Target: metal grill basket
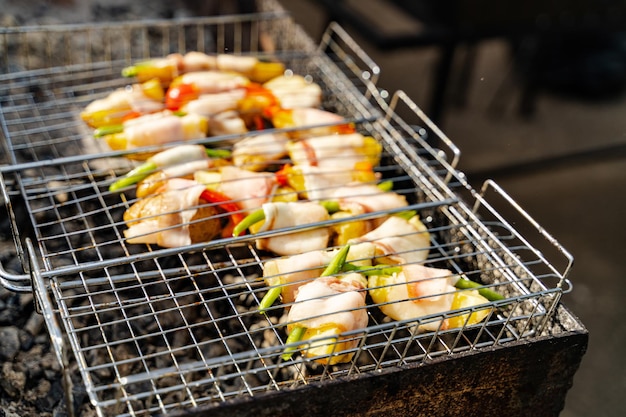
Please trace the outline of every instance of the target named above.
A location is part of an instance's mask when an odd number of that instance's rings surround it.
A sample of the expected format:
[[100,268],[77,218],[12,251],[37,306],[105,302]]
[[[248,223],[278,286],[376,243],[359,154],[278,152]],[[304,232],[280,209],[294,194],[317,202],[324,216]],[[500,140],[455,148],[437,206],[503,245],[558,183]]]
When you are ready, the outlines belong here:
[[[59,360],[63,365],[70,398],[73,384],[82,384],[98,415],[166,415],[199,408],[216,413],[228,411],[228,405],[285,393],[292,395],[316,384],[345,384],[386,371],[420,365],[441,357],[453,357],[547,334],[574,319],[558,307],[561,295],[571,290],[567,277],[573,258],[492,181],[481,190],[473,190],[456,166],[460,151],[401,91],[386,101],[376,88],[379,69],[341,28],[332,24],[317,46],[275,4],[266,2],[273,10],[257,14],[183,20],[1,29],[0,34],[0,108],[6,163],[0,167],[3,198],[13,227],[15,245],[25,271],[0,271],[3,286],[15,291],[33,291],[50,333]],[[268,289],[262,280],[264,264],[275,256],[255,248],[255,236],[231,237],[174,249],[126,243],[122,214],[134,201],[133,192],[109,193],[108,184],[133,166],[122,151],[111,151],[95,139],[77,115],[86,104],[127,83],[119,75],[122,67],[142,59],[191,50],[278,57],[292,72],[308,76],[323,88],[323,107],[349,119],[359,132],[373,136],[383,147],[382,162],[376,171],[419,213],[431,236],[427,265],[447,268],[504,295],[502,300],[405,321],[388,320],[371,302],[367,307],[368,327],[340,335],[354,342],[352,361],[332,365],[297,354],[286,360],[285,309],[280,304],[259,315],[257,305]],[[480,310],[489,312],[482,322],[451,329],[436,324],[453,317],[463,317]],[[414,121],[398,116],[398,108],[406,106]],[[206,138],[195,142],[211,146],[224,138]],[[302,350],[321,341],[312,340],[294,347]],[[431,323],[435,330],[422,330]],[[329,226],[332,221],[312,226]]]

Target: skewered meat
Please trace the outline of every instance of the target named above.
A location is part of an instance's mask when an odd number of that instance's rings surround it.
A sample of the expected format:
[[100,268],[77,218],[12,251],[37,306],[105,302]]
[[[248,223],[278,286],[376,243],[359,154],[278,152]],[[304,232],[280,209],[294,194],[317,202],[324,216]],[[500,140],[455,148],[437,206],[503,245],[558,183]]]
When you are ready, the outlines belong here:
[[[265,220],[258,232],[283,229],[325,221],[329,219],[329,215],[326,209],[317,203],[309,202],[286,203],[282,202],[264,203],[262,207],[265,214]],[[292,255],[327,248],[330,235],[328,227],[317,227],[312,229],[286,233],[266,238],[261,238],[256,241],[257,248],[270,251],[279,255]]]
[[377,141],[370,137],[367,137],[359,133],[339,134],[307,138],[293,143],[288,146],[289,154],[292,160],[295,165],[303,165],[316,166],[321,168],[336,169],[338,165],[347,170],[351,170],[363,163],[367,163],[373,167],[379,164],[382,147]]
[[428,231],[417,215],[407,220],[399,216],[391,216],[375,229],[370,232],[359,237],[350,240],[349,243],[368,242],[372,242],[376,247],[377,263],[395,263],[400,264],[421,262],[427,259],[430,246],[430,235]]
[[160,84],[154,80],[150,80],[140,84],[134,84],[115,90],[104,98],[95,100],[86,106],[80,114],[81,119],[91,127],[97,128],[104,126],[120,124],[129,117],[135,114],[139,115],[153,113],[163,110],[165,106],[163,102],[164,96],[164,91]]
[[367,212],[388,211],[405,207],[408,205],[406,199],[403,195],[393,192],[387,192],[372,184],[365,184],[355,183],[347,186],[333,189],[332,193],[332,197],[338,201],[343,210],[348,210],[354,205],[362,207]]
[[265,172],[255,172],[246,170],[233,166],[225,166],[220,169],[221,177],[219,188],[223,193],[230,196],[242,209],[247,210],[257,209],[270,200],[273,193],[276,187],[275,175]]
[[137,201],[124,214],[124,218],[129,227],[123,232],[129,243],[157,244],[163,247],[178,247],[209,240],[220,234],[222,227],[217,207],[209,205],[203,205],[201,195],[205,189],[204,185],[191,180],[181,179],[170,179],[164,186],[161,192]]
[[259,135],[249,136],[237,141],[233,147],[232,156],[235,165],[251,171],[257,171],[267,167],[269,164],[276,164],[287,154],[286,145],[288,141],[287,135],[280,133],[268,133]]
[[[404,264],[401,272],[390,275],[374,275],[369,277],[368,284],[370,296],[384,314],[395,320],[414,320],[431,315],[436,315],[450,310],[467,308],[482,304],[488,303],[488,299],[481,295],[476,291],[458,291],[454,286],[461,277],[446,269],[432,268],[417,264]],[[480,322],[490,313],[488,308],[468,314],[452,317],[448,319],[428,321],[419,326],[420,330],[436,330],[440,328],[445,329]]]
[[341,276],[321,277],[299,287],[297,291],[295,301],[288,313],[288,329],[291,333],[295,327],[306,328],[301,340],[310,342],[303,351],[306,356],[317,357],[317,362],[332,364],[350,361],[355,353],[349,351],[359,344],[359,338],[354,336],[348,337],[338,337],[342,333],[365,328],[368,323],[368,318],[365,301],[366,295],[364,277],[356,272]]
[[231,90],[217,93],[199,95],[197,98],[194,98],[179,106],[180,110],[186,113],[198,114],[206,117],[210,117],[223,112],[237,110],[238,102],[246,96],[246,89],[240,88]]
[[354,127],[350,124],[340,115],[327,111],[315,108],[296,108],[290,109],[278,108],[271,111],[270,119],[274,127],[281,129],[320,125],[319,126],[306,129],[295,130],[288,133],[292,139],[303,139],[309,137],[329,135],[338,133],[343,134],[354,132]]
[[[115,150],[125,150],[151,146],[156,146],[174,142],[184,141],[206,137],[208,125],[207,119],[201,116],[191,114],[180,117],[175,115],[169,111],[162,111],[162,112],[146,115],[126,121],[118,128],[118,132],[104,135],[104,137],[108,145]],[[152,155],[141,154],[137,159],[141,157],[146,158]]]
[[185,54],[175,53],[162,58],[158,58],[136,63],[137,64],[124,68],[122,75],[128,77],[136,77],[140,80],[158,78],[163,84],[168,84],[179,75],[190,72],[209,70],[219,70],[240,72],[257,82],[263,82],[280,75],[286,70],[281,62],[265,62],[251,56],[239,56],[228,54],[208,54],[192,51]]
[[[338,250],[318,250],[295,255],[276,258],[265,262],[263,276],[268,287],[280,287],[281,302],[287,306],[295,300],[295,293],[300,286],[319,276],[337,253]],[[374,255],[375,249],[372,243],[362,243],[350,246],[346,260],[356,266],[365,267],[371,266]]]
[[109,191],[114,192],[129,186],[139,183],[136,191],[138,198],[150,194],[166,180],[175,177],[185,177],[200,169],[205,170],[214,166],[220,166],[226,163],[223,158],[230,156],[230,151],[206,148],[200,145],[183,144],[164,150],[153,155],[118,179],[110,185]]
[[315,108],[321,106],[322,90],[318,84],[308,81],[305,77],[298,75],[283,75],[274,78],[263,84],[264,87],[271,91],[278,100],[281,108],[286,109],[301,108],[306,107]]

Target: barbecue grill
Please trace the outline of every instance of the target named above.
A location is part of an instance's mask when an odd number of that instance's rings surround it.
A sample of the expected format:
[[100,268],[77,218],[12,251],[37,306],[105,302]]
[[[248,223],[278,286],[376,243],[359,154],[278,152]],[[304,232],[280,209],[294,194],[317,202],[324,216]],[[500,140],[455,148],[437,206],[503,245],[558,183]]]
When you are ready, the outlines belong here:
[[[37,308],[44,316],[58,360],[63,366],[69,405],[76,387],[82,386],[98,415],[282,415],[389,415],[458,413],[492,415],[525,410],[557,415],[586,345],[586,330],[559,301],[573,287],[567,277],[573,257],[494,182],[488,180],[480,190],[474,189],[457,167],[460,151],[401,90],[388,96],[376,86],[379,68],[342,28],[332,23],[317,46],[276,3],[262,1],[263,11],[257,14],[173,20],[1,29],[1,119],[7,163],[0,167],[2,196],[11,221],[14,240],[23,271],[0,270],[2,285],[16,292],[34,292]],[[127,243],[123,213],[136,200],[133,189],[111,194],[107,187],[135,165],[127,156],[133,151],[112,151],[95,138],[78,115],[87,104],[128,83],[118,75],[123,67],[139,60],[192,50],[271,57],[323,87],[323,108],[347,118],[360,133],[374,137],[383,150],[377,173],[408,201],[408,209],[418,212],[431,237],[427,265],[445,268],[504,296],[501,300],[403,321],[387,319],[370,300],[367,306],[368,327],[342,333],[341,337],[354,342],[349,363],[333,363],[332,358],[346,352],[330,351],[323,360],[301,354],[317,343],[333,343],[326,339],[287,344],[285,306],[278,304],[259,315],[258,304],[268,289],[262,278],[265,263],[277,256],[256,248],[255,239],[337,224],[332,220],[253,235],[220,238],[179,248]],[[449,329],[441,324],[445,319],[466,317],[478,311],[488,311],[485,320]],[[225,148],[235,137],[209,137],[193,143]],[[353,221],[393,214],[374,212]],[[288,359],[283,355],[287,347],[297,352]]]

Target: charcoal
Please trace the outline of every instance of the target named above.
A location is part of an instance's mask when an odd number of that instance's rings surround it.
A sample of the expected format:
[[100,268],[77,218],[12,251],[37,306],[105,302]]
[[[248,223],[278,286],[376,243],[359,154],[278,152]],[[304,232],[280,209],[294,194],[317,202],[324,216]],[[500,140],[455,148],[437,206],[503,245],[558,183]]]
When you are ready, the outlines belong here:
[[27,378],[25,373],[19,370],[14,369],[17,367],[12,363],[10,362],[5,362],[2,366],[1,372],[2,374],[2,378],[0,381],[0,387],[10,396],[19,398],[25,387]]
[[15,327],[4,327],[0,329],[0,360],[5,360],[12,361],[16,356],[20,349],[20,342],[19,329]]

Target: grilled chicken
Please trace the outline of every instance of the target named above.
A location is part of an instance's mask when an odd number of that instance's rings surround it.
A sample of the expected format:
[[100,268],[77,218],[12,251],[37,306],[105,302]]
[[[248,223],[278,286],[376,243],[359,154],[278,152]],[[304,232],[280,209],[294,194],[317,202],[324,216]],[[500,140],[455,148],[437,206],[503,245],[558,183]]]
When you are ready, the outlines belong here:
[[427,259],[430,246],[430,235],[427,228],[420,220],[418,216],[414,216],[408,220],[398,216],[391,216],[375,229],[360,237],[350,240],[350,243],[369,242],[373,243],[376,247],[377,263],[384,263],[401,264],[408,263],[418,263]]
[[123,232],[129,243],[157,244],[163,247],[179,247],[212,239],[221,233],[222,226],[220,218],[216,216],[218,208],[210,205],[204,205],[200,197],[206,186],[192,180],[180,179],[171,179],[166,182],[160,192],[139,200],[124,213],[124,219],[129,227]]
[[[401,272],[385,276],[370,276],[368,282],[370,296],[384,314],[395,320],[411,320],[426,316],[439,314],[450,310],[456,289],[453,284],[459,279],[458,275],[453,274],[450,270],[428,267],[418,264],[404,264]],[[420,325],[421,330],[436,330],[441,326],[444,330],[447,326],[446,321],[436,320]]]
[[[326,209],[317,203],[309,202],[286,203],[282,202],[263,203],[263,209],[265,213],[265,220],[258,232],[285,229],[329,220],[329,215]],[[328,227],[316,227],[312,229],[286,233],[266,238],[257,239],[256,245],[259,249],[271,251],[279,255],[292,255],[327,248],[330,235]]]
[[[295,255],[277,258],[267,261],[264,265],[264,269],[263,276],[268,287],[273,287],[280,286],[281,292],[281,300],[284,305],[289,306],[295,299],[295,293],[300,286],[320,276],[324,269],[336,254],[338,250],[318,250]],[[351,246],[347,255],[347,261],[357,266],[364,267],[369,267],[375,251],[374,245],[370,243],[359,243]]]
[[356,272],[342,276],[321,277],[299,287],[297,291],[295,301],[288,313],[288,329],[291,333],[295,327],[302,327],[306,329],[301,341],[309,341],[303,352],[306,356],[315,357],[317,361],[326,364],[334,364],[350,361],[355,353],[348,351],[358,346],[359,338],[354,335],[347,337],[337,337],[343,332],[349,332],[365,328],[368,323],[368,318],[365,299],[366,295],[364,277]]

